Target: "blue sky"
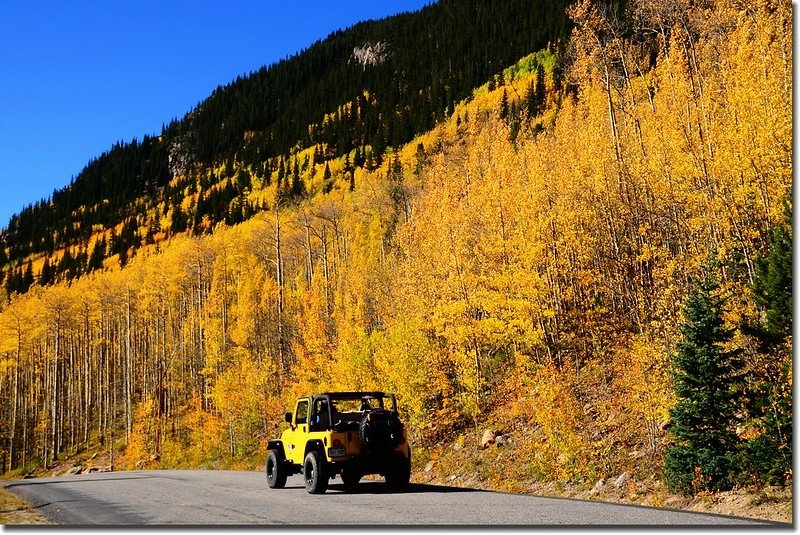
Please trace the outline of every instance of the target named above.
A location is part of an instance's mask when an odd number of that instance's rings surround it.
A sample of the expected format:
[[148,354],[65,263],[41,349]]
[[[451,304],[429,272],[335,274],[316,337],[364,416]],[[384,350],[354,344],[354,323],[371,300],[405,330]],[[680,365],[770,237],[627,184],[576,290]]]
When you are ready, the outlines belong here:
[[90,159],[99,155],[117,141],[160,132],[162,123],[181,117],[219,85],[299,51],[336,29],[347,27],[359,21],[421,8],[430,0],[252,1],[230,1],[54,2],[0,1],[0,140],[0,228],[4,227],[12,214],[68,184]]

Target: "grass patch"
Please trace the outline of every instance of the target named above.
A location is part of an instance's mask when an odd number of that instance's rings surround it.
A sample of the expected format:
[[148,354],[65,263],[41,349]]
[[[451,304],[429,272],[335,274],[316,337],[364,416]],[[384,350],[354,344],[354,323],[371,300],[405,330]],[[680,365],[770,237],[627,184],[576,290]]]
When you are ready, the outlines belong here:
[[5,525],[45,525],[52,524],[44,516],[32,509],[27,502],[4,489],[0,489],[0,524]]
[[768,504],[778,504],[788,502],[790,502],[792,498],[791,495],[769,494],[761,493],[751,498],[749,505],[752,506],[758,506]]

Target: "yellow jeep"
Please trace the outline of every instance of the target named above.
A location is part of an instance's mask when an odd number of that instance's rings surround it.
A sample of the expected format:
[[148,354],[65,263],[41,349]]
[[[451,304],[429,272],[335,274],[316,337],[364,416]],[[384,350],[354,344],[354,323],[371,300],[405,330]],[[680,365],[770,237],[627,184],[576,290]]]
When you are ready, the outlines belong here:
[[285,413],[285,420],[289,425],[279,440],[270,440],[268,446],[269,452],[265,468],[269,488],[283,488],[289,475],[303,473],[306,490],[314,495],[326,492],[329,481],[339,474],[346,490],[353,490],[364,475],[377,474],[384,476],[387,484],[392,489],[399,490],[409,486],[411,452],[405,429],[399,418],[394,394],[379,392],[332,392],[300,397],[296,402],[294,412]]

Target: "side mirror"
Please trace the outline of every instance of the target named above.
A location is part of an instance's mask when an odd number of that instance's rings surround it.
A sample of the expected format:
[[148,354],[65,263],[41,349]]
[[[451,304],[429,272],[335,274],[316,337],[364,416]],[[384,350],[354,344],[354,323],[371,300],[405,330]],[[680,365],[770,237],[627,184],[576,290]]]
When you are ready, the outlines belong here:
[[292,413],[290,412],[286,412],[284,416],[284,418],[285,422],[291,424],[292,422]]

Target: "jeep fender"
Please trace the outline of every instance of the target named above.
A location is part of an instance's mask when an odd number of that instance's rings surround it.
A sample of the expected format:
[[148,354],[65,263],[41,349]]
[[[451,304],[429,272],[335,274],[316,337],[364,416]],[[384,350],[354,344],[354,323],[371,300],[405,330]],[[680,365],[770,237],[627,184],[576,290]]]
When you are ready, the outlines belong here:
[[324,458],[326,458],[325,448],[321,440],[316,439],[314,440],[309,440],[306,444],[304,454],[304,458],[309,452],[313,450],[317,450],[321,452]]
[[286,456],[282,440],[269,440],[267,450],[275,450],[277,455],[280,460],[285,460]]

